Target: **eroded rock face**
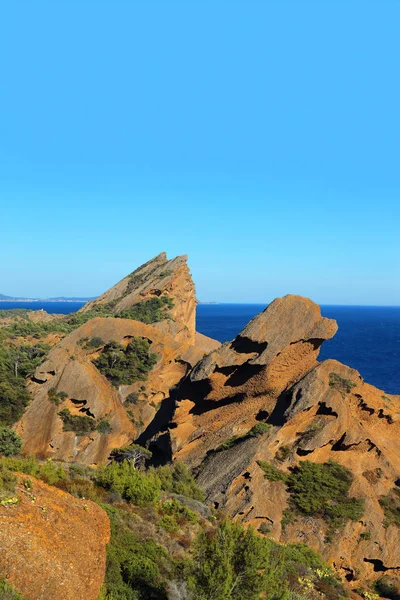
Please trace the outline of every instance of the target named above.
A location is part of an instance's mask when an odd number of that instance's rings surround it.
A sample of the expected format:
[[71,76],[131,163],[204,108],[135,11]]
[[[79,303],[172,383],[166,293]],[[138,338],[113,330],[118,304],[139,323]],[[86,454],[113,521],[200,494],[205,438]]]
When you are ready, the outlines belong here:
[[20,503],[9,507],[0,506],[0,570],[3,576],[26,600],[64,600],[68,598],[79,600],[97,600],[105,576],[106,560],[106,548],[110,535],[110,527],[107,515],[98,505],[90,501],[76,498],[44,483],[31,478],[32,484],[32,496],[23,491],[22,478],[20,476],[17,494]]
[[[170,418],[173,409],[172,390],[198,361],[208,352],[218,347],[219,343],[194,331],[196,301],[193,284],[186,263],[186,256],[167,261],[165,254],[161,254],[120,282],[97,300],[87,304],[80,310],[87,311],[100,304],[111,305],[115,315],[133,305],[155,296],[165,296],[173,300],[173,308],[167,312],[164,320],[150,325],[131,319],[112,317],[91,319],[63,339],[52,348],[43,364],[37,368],[28,385],[33,399],[16,428],[22,439],[25,453],[67,461],[76,461],[87,464],[96,464],[107,461],[112,449],[129,444],[143,434],[156,417],[165,425]],[[131,385],[121,385],[117,388],[96,368],[94,361],[110,342],[116,342],[126,347],[133,338],[140,338],[150,342],[150,352],[156,354],[156,363],[145,381],[137,381]],[[59,413],[67,408],[73,416],[85,416],[92,419],[93,430],[83,435],[72,431],[66,431]],[[54,403],[50,398],[52,391],[63,394],[61,401]],[[109,424],[108,431],[95,429],[101,422]],[[101,340],[95,347],[87,346],[86,342],[94,339]]]
[[94,301],[89,301],[80,311],[86,312],[100,305],[111,305],[112,311],[117,314],[139,303],[155,297],[161,297],[170,298],[175,306],[169,311],[171,318],[187,328],[193,338],[195,334],[195,327],[196,305],[195,288],[187,264],[187,255],[181,256],[168,260],[165,253],[161,253],[126,277]]
[[[263,522],[269,528],[271,536],[280,541],[305,543],[317,550],[334,565],[341,575],[357,586],[360,582],[373,581],[386,571],[395,575],[400,573],[400,529],[394,525],[384,526],[384,513],[378,500],[391,492],[398,483],[400,468],[400,397],[388,395],[363,381],[358,372],[333,360],[328,360],[316,366],[302,379],[281,396],[276,407],[284,423],[273,427],[269,432],[259,437],[240,441],[229,450],[210,455],[199,467],[198,483],[206,489],[207,499],[231,516],[258,528]],[[332,460],[350,469],[355,478],[349,495],[365,499],[364,516],[358,522],[348,521],[344,529],[334,535],[331,542],[327,541],[327,525],[321,518],[300,516],[283,531],[281,524],[284,510],[288,507],[288,491],[283,481],[268,481],[258,463],[265,460],[287,473],[302,460],[322,463]]]
[[227,343],[205,356],[193,369],[179,391],[179,400],[170,434],[172,447],[176,458],[184,460],[194,466],[203,459],[207,452],[233,436],[247,432],[258,420],[264,420],[274,412],[279,396],[315,366],[320,346],[324,340],[332,338],[337,329],[336,322],[322,317],[318,306],[310,300],[297,296],[288,295],[273,302],[250,322],[232,343]]

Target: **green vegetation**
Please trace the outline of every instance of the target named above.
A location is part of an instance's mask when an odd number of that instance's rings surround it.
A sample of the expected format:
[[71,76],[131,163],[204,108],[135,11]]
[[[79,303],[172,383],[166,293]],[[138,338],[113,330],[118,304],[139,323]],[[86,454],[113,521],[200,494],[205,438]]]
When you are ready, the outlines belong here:
[[[17,345],[3,342],[0,335],[0,425],[5,425],[9,426],[15,423],[21,416],[29,401],[30,397],[25,387],[25,379],[28,374],[32,373],[41,362],[49,349],[49,346],[42,344],[36,344],[32,345],[24,344]],[[5,330],[0,329],[0,334]]]
[[57,406],[61,404],[68,396],[67,393],[66,393],[62,391],[58,392],[57,393],[56,388],[53,387],[48,390],[48,397],[49,401],[53,403]]
[[93,361],[95,365],[104,376],[116,387],[118,387],[123,384],[129,385],[137,381],[142,381],[146,379],[148,374],[157,362],[157,355],[150,352],[150,343],[145,339],[138,337],[133,337],[125,348],[116,342],[111,342],[105,346],[99,357]]
[[16,455],[20,453],[22,447],[22,443],[20,438],[14,431],[7,427],[0,426],[0,455],[9,456]]
[[384,512],[384,526],[387,527],[392,524],[400,528],[400,488],[393,488],[393,490],[386,496],[380,498],[379,502]]
[[1,600],[24,600],[22,596],[15,591],[14,591],[12,587],[5,582],[5,581],[0,579],[0,596]]
[[15,494],[16,489],[17,479],[13,472],[4,465],[0,463],[0,504],[6,504]]
[[356,386],[356,385],[352,380],[341,377],[340,375],[332,371],[329,375],[329,385],[335,388],[341,393],[343,397],[351,392],[352,388]]
[[363,514],[364,500],[359,498],[349,497],[349,492],[353,479],[352,473],[346,468],[332,461],[323,464],[303,461],[289,473],[285,473],[271,463],[264,461],[258,461],[259,465],[265,473],[265,477],[271,481],[282,481],[287,485],[290,508],[284,512],[282,523],[283,528],[295,520],[295,514],[310,515],[322,517],[329,526],[328,537],[331,530],[342,528],[348,519],[358,521]]
[[287,445],[282,445],[278,450],[275,455],[275,459],[279,462],[283,462],[287,460],[289,457],[292,451],[291,447]]
[[148,324],[154,323],[169,318],[168,311],[174,306],[173,299],[166,297],[155,297],[134,305],[128,309],[122,311],[115,316],[120,318],[131,319],[139,321]]
[[172,560],[164,548],[151,539],[140,539],[132,528],[132,515],[125,511],[104,504],[104,507],[110,519],[111,529],[111,539],[107,549],[107,568],[103,596],[104,600],[167,600],[166,583],[172,574],[173,566]]
[[349,492],[353,479],[352,473],[346,468],[332,461],[322,464],[303,461],[293,471],[287,481],[291,507],[299,514],[319,516],[325,520],[331,528],[336,529],[342,527],[348,519],[358,521],[362,516],[364,503],[362,499],[349,497]]
[[271,481],[282,481],[286,482],[288,479],[288,474],[282,471],[271,463],[264,461],[259,461],[258,464],[265,474],[265,478]]
[[72,415],[69,409],[67,407],[58,413],[63,422],[63,431],[72,431],[79,435],[83,435],[91,431],[95,430],[96,426],[96,421],[92,418],[86,415],[82,416],[76,415]]
[[164,491],[181,495],[203,502],[205,499],[204,493],[201,488],[197,485],[195,480],[189,468],[183,463],[175,462],[171,465],[159,466],[155,471],[160,481],[161,487]]
[[91,348],[95,349],[101,347],[105,345],[105,342],[99,337],[93,337],[93,338],[87,341],[86,344],[86,348]]
[[105,419],[103,419],[99,421],[95,428],[96,430],[103,434],[107,434],[111,433],[112,430],[111,425],[109,421]]
[[100,467],[96,473],[96,481],[98,485],[108,490],[116,492],[126,501],[140,506],[144,506],[155,502],[160,499],[161,483],[154,470],[146,473],[135,468],[133,464],[128,461],[124,461],[120,463],[114,462],[106,467]]
[[[203,498],[187,466],[177,464],[143,470],[135,469],[131,461],[115,462],[96,470],[77,465],[64,468],[51,461],[41,462],[34,458],[4,457],[0,459],[0,486],[11,496],[14,492],[16,480],[12,470],[43,480],[79,497],[93,500],[101,505],[109,516],[111,525],[111,539],[108,545],[106,577],[101,596],[101,600],[168,600],[171,590],[179,590],[182,594],[175,597],[195,600],[258,600],[261,596],[267,600],[300,600],[323,597],[327,600],[339,600],[346,595],[340,582],[314,551],[300,544],[281,545],[264,536],[257,535],[254,530],[229,521],[223,521],[217,524],[207,521],[174,497],[164,496],[170,492],[198,499]],[[22,484],[29,491],[34,489],[34,482],[26,478]],[[181,548],[179,555],[175,551],[178,540]]]
[[121,462],[127,460],[131,462],[135,468],[142,467],[145,465],[146,460],[151,459],[152,454],[149,450],[139,445],[135,444],[132,444],[128,446],[115,449],[111,452],[111,458],[117,462]]
[[275,600],[293,597],[309,597],[313,591],[317,596],[324,596],[332,600],[345,596],[344,589],[330,568],[325,565],[317,554],[302,544],[280,545],[267,538],[258,536],[251,527],[246,529],[239,525],[229,521],[224,521],[215,529],[209,532],[201,531],[195,545],[193,562],[187,569],[187,577],[190,589],[197,600],[255,600],[261,597]]

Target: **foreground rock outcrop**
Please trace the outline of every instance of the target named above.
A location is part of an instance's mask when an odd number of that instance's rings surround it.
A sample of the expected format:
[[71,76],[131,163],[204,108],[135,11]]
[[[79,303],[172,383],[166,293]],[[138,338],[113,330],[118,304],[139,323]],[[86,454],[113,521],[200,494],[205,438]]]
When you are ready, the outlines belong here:
[[7,506],[0,506],[0,573],[27,600],[64,600],[68,599],[83,600],[97,600],[104,580],[106,565],[106,546],[110,537],[110,525],[106,513],[96,504],[90,501],[76,498],[58,489],[31,478],[28,493],[23,484],[24,477],[20,476],[17,490],[18,504]]

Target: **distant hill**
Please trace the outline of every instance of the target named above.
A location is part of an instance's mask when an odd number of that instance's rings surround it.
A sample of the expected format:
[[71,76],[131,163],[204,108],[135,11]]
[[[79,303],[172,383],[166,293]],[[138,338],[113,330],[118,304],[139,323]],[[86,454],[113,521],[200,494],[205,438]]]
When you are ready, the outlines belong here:
[[43,298],[35,298],[13,297],[2,294],[0,294],[0,302],[37,302],[41,301],[41,302],[45,301],[52,302],[85,302],[96,299],[94,297],[65,297]]

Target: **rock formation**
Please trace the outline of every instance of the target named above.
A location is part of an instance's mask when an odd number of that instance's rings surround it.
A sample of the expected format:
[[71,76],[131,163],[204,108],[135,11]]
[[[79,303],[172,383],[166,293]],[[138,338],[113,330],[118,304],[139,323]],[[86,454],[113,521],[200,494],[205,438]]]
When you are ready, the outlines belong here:
[[[235,339],[208,354],[192,370],[179,387],[177,404],[168,434],[174,457],[197,468],[198,482],[206,491],[208,501],[229,516],[260,528],[279,541],[306,543],[323,554],[347,580],[356,586],[361,582],[372,581],[382,573],[400,574],[400,531],[398,525],[387,523],[380,501],[389,496],[400,482],[400,397],[388,395],[363,381],[358,372],[333,360],[317,363],[320,343],[333,336],[337,328],[335,322],[321,317],[319,308],[309,300],[294,296],[287,296],[273,302],[264,312],[255,317]],[[364,514],[359,520],[347,522],[344,528],[330,538],[327,525],[321,517],[299,515],[284,528],[282,522],[290,495],[283,477],[304,460],[325,464],[331,460],[349,469],[353,476],[350,495],[364,500]],[[282,480],[268,481],[262,466],[264,462],[283,473]],[[252,427],[260,421],[270,424],[269,431],[259,436],[251,435]]]
[[171,298],[174,305],[170,311],[171,319],[187,328],[193,339],[195,332],[196,301],[194,285],[186,262],[187,256],[181,256],[168,260],[165,252],[163,252],[134,271],[94,301],[89,301],[80,311],[87,312],[98,306],[110,306],[112,311],[117,314],[141,302],[154,298]]
[[210,451],[234,435],[244,434],[259,420],[264,420],[274,412],[277,399],[281,394],[317,364],[316,359],[323,341],[332,337],[337,329],[336,323],[321,316],[319,307],[309,300],[296,296],[286,296],[273,302],[264,311],[255,317],[233,341],[218,348],[203,358],[191,372],[179,391],[179,402],[170,431],[171,442],[175,457],[195,466]]
[[[254,318],[233,341],[222,345],[195,332],[195,291],[184,256],[169,261],[163,253],[118,283],[98,299],[85,305],[79,314],[93,317],[56,344],[31,378],[29,386],[33,399],[17,426],[26,453],[95,465],[108,460],[112,449],[137,441],[149,444],[162,460],[182,460],[196,470],[198,482],[205,490],[209,502],[229,516],[255,526],[281,542],[304,542],[322,553],[355,588],[361,582],[371,582],[383,573],[400,577],[400,528],[382,509],[400,486],[400,397],[388,395],[363,381],[358,372],[333,360],[318,363],[319,346],[337,332],[336,322],[321,316],[320,308],[309,299],[289,295],[276,300]],[[292,507],[288,479],[304,461],[321,464],[333,461],[352,472],[350,497],[364,501],[363,515],[332,531],[320,515],[293,513],[288,520],[286,508]],[[111,347],[126,348],[134,338],[147,341],[153,358],[152,367],[144,378],[115,386],[97,367],[99,358]],[[165,301],[161,319],[146,324],[134,318],[136,308],[158,298]],[[93,427],[85,433],[66,428],[60,413],[68,409],[68,415],[90,417]],[[267,478],[263,465],[269,465],[276,477]]]
[[[139,436],[154,419],[161,406],[169,403],[170,392],[205,353],[221,344],[193,331],[196,303],[193,284],[186,263],[186,256],[167,261],[165,254],[161,254],[94,301],[88,303],[81,311],[86,312],[100,305],[112,306],[112,315],[154,297],[168,297],[173,304],[161,321],[147,324],[128,318],[92,318],[68,335],[52,348],[45,361],[34,373],[28,386],[33,399],[16,428],[23,440],[25,453],[68,461],[96,464],[107,461],[112,449],[129,444]],[[157,361],[145,381],[137,380],[131,384],[115,386],[96,368],[94,361],[110,342],[116,342],[125,348],[134,337],[148,341]],[[66,408],[73,417],[86,416],[92,419],[92,430],[88,432],[67,431],[59,413]],[[100,424],[108,423],[106,432]],[[94,347],[89,343],[95,339]]]
[[88,500],[78,499],[60,490],[35,479],[30,480],[30,492],[26,491],[23,485],[23,478],[19,476],[18,495],[18,504],[0,510],[0,570],[3,576],[27,600],[64,600],[68,598],[79,600],[97,600],[104,578],[106,566],[106,548],[110,535],[110,525],[106,513],[96,504]]

